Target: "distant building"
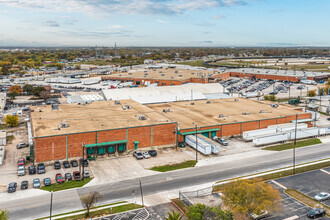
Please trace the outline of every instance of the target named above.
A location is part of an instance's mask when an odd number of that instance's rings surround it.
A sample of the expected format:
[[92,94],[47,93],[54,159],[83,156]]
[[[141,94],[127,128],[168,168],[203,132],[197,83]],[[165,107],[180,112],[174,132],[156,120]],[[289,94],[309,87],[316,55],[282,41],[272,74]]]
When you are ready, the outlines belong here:
[[6,106],[6,93],[0,93],[0,111],[3,111],[5,106]]

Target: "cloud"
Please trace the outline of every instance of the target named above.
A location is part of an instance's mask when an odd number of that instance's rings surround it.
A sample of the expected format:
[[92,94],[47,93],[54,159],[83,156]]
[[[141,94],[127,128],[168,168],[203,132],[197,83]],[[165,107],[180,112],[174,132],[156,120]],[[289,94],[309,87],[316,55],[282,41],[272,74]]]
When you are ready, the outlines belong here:
[[189,42],[196,45],[205,44],[213,44],[214,42],[210,40],[206,40],[202,41],[191,41]]
[[44,10],[48,11],[63,12],[63,13],[70,12],[80,12],[91,15],[104,16],[102,15],[125,14],[139,14],[143,15],[148,14],[153,14],[157,15],[161,14],[166,15],[181,14],[190,11],[208,9],[212,8],[227,7],[246,4],[251,1],[256,1],[254,0],[55,0],[32,0],[2,1],[0,0],[0,4],[4,4],[9,6],[22,8]]
[[56,21],[50,20],[46,20],[45,19],[44,24],[50,27],[59,27],[60,26]]
[[224,19],[227,17],[223,15],[218,14],[220,15],[216,15],[212,16],[212,18],[217,20]]
[[159,23],[168,23],[168,21],[166,20],[157,19],[159,20],[155,20]]

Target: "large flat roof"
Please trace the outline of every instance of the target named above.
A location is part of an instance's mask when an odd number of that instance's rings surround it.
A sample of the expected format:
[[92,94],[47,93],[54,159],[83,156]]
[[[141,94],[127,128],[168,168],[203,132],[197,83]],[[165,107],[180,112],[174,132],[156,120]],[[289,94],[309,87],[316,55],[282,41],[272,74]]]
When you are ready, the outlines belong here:
[[[86,105],[68,104],[59,105],[57,110],[52,110],[51,105],[37,106],[31,107],[31,117],[34,135],[34,137],[48,136],[92,131],[114,129],[138,126],[143,126],[157,124],[169,123],[173,121],[149,108],[132,100],[122,100],[119,104],[115,104],[115,101],[106,101],[94,102]],[[57,129],[57,128],[61,126],[61,122],[66,122],[70,127]],[[140,120],[139,115],[146,115],[146,120]],[[130,109],[123,110],[123,105],[129,105]]]
[[105,78],[108,77],[126,78],[141,79],[167,80],[187,80],[191,78],[204,78],[206,79],[210,77],[215,75],[219,75],[221,73],[220,71],[200,70],[177,69],[168,68],[165,68],[161,69],[137,69],[129,70],[128,72],[114,73],[110,75],[105,76]]
[[[197,123],[199,127],[223,124],[239,122],[250,121],[283,117],[289,115],[302,114],[304,113],[293,109],[293,107],[280,105],[276,108],[270,106],[270,102],[260,102],[243,98],[230,98],[226,99],[193,101],[194,105],[191,105],[192,101],[186,102],[180,102],[161,104],[156,104],[148,105],[150,108],[162,114],[168,118],[179,123],[179,129],[193,128],[195,125],[192,123]],[[164,113],[162,109],[169,109],[171,112]],[[221,113],[225,117],[218,118]],[[242,115],[243,111],[248,115]],[[265,113],[260,113],[262,111]]]

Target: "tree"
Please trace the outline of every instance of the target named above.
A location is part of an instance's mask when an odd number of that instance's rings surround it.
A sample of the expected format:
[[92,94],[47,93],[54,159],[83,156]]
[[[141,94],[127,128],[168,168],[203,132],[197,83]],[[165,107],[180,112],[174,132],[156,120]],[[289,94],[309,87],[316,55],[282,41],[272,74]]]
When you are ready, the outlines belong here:
[[32,93],[33,95],[41,97],[40,96],[40,95],[42,91],[46,91],[46,89],[44,87],[40,86],[36,87],[34,87]]
[[312,97],[316,96],[316,90],[309,90],[307,94],[309,96],[307,97]]
[[9,211],[7,210],[1,210],[0,208],[0,220],[9,220]]
[[8,95],[13,101],[16,97],[16,96],[20,95],[15,91],[13,92],[8,94]]
[[271,185],[257,179],[238,179],[230,183],[224,185],[223,192],[223,201],[225,206],[231,209],[234,213],[241,214],[247,219],[249,215],[253,214],[260,214],[266,210],[270,213],[279,211],[281,207],[281,199],[279,191],[275,189]]
[[23,90],[21,86],[15,85],[11,86],[9,89],[9,93],[17,92],[17,94],[21,94]]
[[189,207],[187,211],[187,217],[191,220],[205,220],[203,219],[210,220],[219,220],[224,219],[228,220],[233,219],[232,216],[233,215],[229,212],[225,212],[218,207],[210,207],[200,203],[198,203],[194,205]]
[[5,124],[10,127],[14,127],[18,125],[19,119],[17,115],[13,116],[14,115],[7,115],[4,119]]
[[80,197],[81,201],[86,208],[87,210],[86,216],[89,216],[90,212],[90,209],[94,206],[97,201],[103,199],[102,194],[101,196],[98,192],[94,191],[92,193],[91,191],[88,195]]
[[23,91],[27,93],[28,95],[32,94],[32,92],[34,88],[32,85],[27,84],[23,86]]
[[81,65],[75,65],[74,69],[76,70],[80,70],[81,69]]
[[49,97],[50,96],[48,91],[41,91],[39,97],[40,95],[40,98],[44,99],[46,101]]
[[184,217],[183,216],[181,213],[177,212],[176,213],[173,209],[172,212],[173,213],[168,212],[168,216],[164,218],[166,219],[164,220],[180,220]]

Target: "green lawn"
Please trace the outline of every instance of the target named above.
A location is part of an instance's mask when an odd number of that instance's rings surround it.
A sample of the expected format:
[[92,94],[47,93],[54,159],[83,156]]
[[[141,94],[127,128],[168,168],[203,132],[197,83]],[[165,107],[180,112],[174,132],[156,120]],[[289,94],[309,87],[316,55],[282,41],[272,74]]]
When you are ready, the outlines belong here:
[[170,165],[158,166],[151,168],[151,170],[160,172],[164,172],[180,169],[191,167],[193,167],[195,166],[197,162],[194,160],[189,160],[191,161],[187,161],[180,163]]
[[55,191],[53,192],[58,191],[73,188],[81,187],[83,186],[92,180],[92,178],[85,178],[84,181],[76,181],[74,180],[62,183],[63,184],[56,184],[58,183],[53,184],[50,186],[42,186],[40,189],[48,191],[53,191],[51,190]]
[[301,141],[297,141],[295,146],[293,142],[291,143],[284,144],[271,146],[263,148],[261,149],[263,150],[280,151],[286,150],[290,149],[303,147],[317,144],[321,144],[322,143],[319,139],[315,138],[316,139],[310,139]]
[[59,220],[79,220],[90,219],[101,216],[114,214],[136,209],[144,207],[142,205],[134,204],[125,204],[127,205],[118,206],[111,208],[113,209],[107,208],[100,210],[90,212],[90,214],[88,218],[87,219],[85,214],[82,214],[74,216],[59,218]]
[[205,67],[206,66],[202,63],[205,61],[202,60],[198,60],[200,61],[193,61],[179,62],[176,64],[184,65],[197,66],[201,67]]

